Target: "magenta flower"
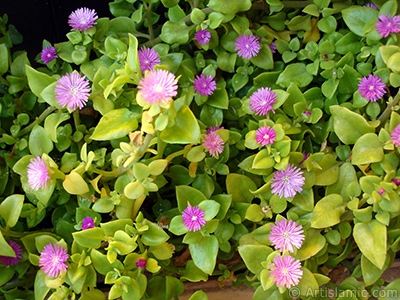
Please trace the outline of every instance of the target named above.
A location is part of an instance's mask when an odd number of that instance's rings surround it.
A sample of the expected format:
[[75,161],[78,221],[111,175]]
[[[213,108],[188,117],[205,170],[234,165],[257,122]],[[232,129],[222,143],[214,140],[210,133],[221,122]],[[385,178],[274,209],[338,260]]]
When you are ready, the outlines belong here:
[[38,157],[33,158],[30,162],[27,168],[27,171],[28,183],[33,190],[39,190],[39,188],[43,188],[43,189],[47,187],[47,183],[50,178],[46,164],[42,158],[38,156]]
[[257,143],[263,145],[261,146],[265,146],[269,144],[272,144],[276,138],[276,134],[274,129],[268,126],[259,128],[256,132],[256,139]]
[[273,270],[267,272],[273,276],[273,282],[279,287],[285,287],[289,288],[292,286],[296,286],[303,275],[303,271],[299,268],[301,268],[301,264],[299,260],[295,260],[292,256],[287,255],[282,258],[281,256],[276,256],[273,260],[273,264],[269,265]]
[[371,2],[372,3],[368,3],[364,5],[362,6],[364,7],[369,7],[379,11],[379,9],[375,4]]
[[261,49],[260,42],[259,38],[257,38],[253,35],[252,34],[248,36],[248,35],[243,34],[236,38],[235,45],[235,51],[238,51],[238,55],[243,58],[248,60],[257,55],[260,49]]
[[206,133],[207,135],[212,132],[214,132],[218,130],[224,129],[224,127],[222,126],[212,126],[208,129],[207,129]]
[[216,88],[216,83],[211,75],[205,76],[207,75],[201,74],[199,77],[198,74],[194,80],[194,90],[198,93],[204,96],[208,96],[213,94],[213,92]]
[[386,15],[380,15],[379,18],[380,20],[376,22],[376,28],[379,33],[382,37],[387,37],[391,33],[396,33],[400,32],[400,16],[397,16],[391,17],[389,13],[386,17]]
[[294,252],[293,246],[299,250],[302,245],[303,241],[305,237],[302,233],[303,233],[302,226],[291,220],[288,221],[284,219],[278,221],[273,225],[271,227],[271,232],[269,236],[269,240],[274,247],[281,252],[286,250],[292,253]]
[[276,44],[275,42],[272,42],[269,46],[271,50],[271,51],[273,54],[276,53],[277,49]]
[[393,143],[396,147],[400,146],[400,124],[398,124],[393,130],[391,133],[391,139]]
[[270,111],[270,110],[275,113],[273,108],[272,105],[276,102],[277,98],[277,94],[270,90],[272,89],[268,88],[261,88],[259,89],[250,96],[250,102],[249,100],[250,108],[250,109],[254,111],[256,116],[257,115],[267,115],[268,111]]
[[92,27],[96,24],[95,20],[99,19],[94,9],[83,8],[79,8],[70,14],[69,18],[68,23],[74,30],[87,31],[85,30]]
[[68,260],[67,250],[63,248],[63,245],[54,244],[50,243],[45,246],[40,254],[39,265],[46,275],[52,277],[56,277],[63,272],[65,272],[68,267],[64,262]]
[[191,207],[189,204],[188,207],[182,212],[183,224],[187,227],[189,231],[193,231],[194,232],[200,230],[202,226],[206,224],[204,211],[202,210],[197,206]]
[[89,86],[89,81],[84,78],[86,77],[74,72],[72,73],[68,73],[59,79],[55,88],[55,93],[58,104],[63,107],[67,106],[67,108],[74,109],[78,106],[80,110],[85,106],[88,100],[91,90]]
[[211,39],[211,33],[207,30],[209,29],[203,29],[205,30],[200,30],[195,33],[195,37],[198,44],[203,45],[204,45],[208,44]]
[[202,141],[202,145],[208,150],[213,157],[217,156],[223,152],[224,148],[224,142],[220,135],[214,131],[207,134],[204,136],[205,140],[206,141]]
[[162,62],[161,61],[158,54],[156,50],[149,48],[145,48],[144,46],[142,49],[138,51],[138,56],[142,73],[145,73],[145,71],[152,71],[156,65],[160,64]]
[[393,180],[392,178],[392,182],[396,184],[396,186],[400,186],[400,179],[394,178]]
[[164,104],[172,100],[172,97],[177,95],[177,81],[174,75],[168,71],[162,69],[158,69],[150,72],[151,73],[146,73],[145,78],[141,79],[139,87],[140,93],[143,101],[147,102],[151,104]]
[[296,192],[301,192],[304,184],[305,179],[302,175],[303,173],[300,168],[298,168],[291,164],[289,164],[285,170],[280,170],[275,172],[273,177],[271,186],[273,194],[278,195],[282,198],[282,197],[287,198],[295,196]]
[[8,243],[14,251],[16,257],[2,256],[0,256],[0,264],[7,266],[12,265],[17,265],[22,257],[22,255],[23,251],[21,246],[17,243],[16,242],[11,240],[12,241],[8,241]]
[[146,267],[146,260],[142,258],[141,257],[138,261],[138,262],[135,263],[135,265],[138,269],[139,267],[142,268],[144,270]]
[[82,220],[82,230],[85,230],[91,228],[95,228],[94,221],[91,217],[87,217]]
[[366,98],[368,101],[375,102],[383,97],[383,96],[386,92],[386,86],[382,81],[382,79],[377,76],[371,74],[367,76],[369,77],[363,77],[359,83],[358,86],[358,90],[362,97]]
[[46,64],[53,60],[53,59],[59,57],[56,55],[56,51],[54,47],[52,46],[48,46],[43,49],[41,53],[41,60]]

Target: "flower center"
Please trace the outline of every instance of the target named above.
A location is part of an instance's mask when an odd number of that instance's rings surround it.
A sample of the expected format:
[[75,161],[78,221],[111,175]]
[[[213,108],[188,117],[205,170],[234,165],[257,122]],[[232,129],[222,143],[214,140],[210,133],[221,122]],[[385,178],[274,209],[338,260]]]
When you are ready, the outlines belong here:
[[158,93],[162,93],[163,91],[163,87],[160,85],[155,85],[154,90]]
[[267,134],[265,134],[263,138],[266,140],[270,139],[269,138],[269,135]]
[[283,269],[282,267],[282,274],[288,274],[289,273],[288,268],[284,267]]
[[251,47],[249,46],[251,45],[247,44],[245,45],[246,49],[249,49]]
[[58,264],[59,262],[59,258],[56,256],[55,255],[52,259],[53,264]]
[[289,237],[289,233],[286,231],[282,233],[282,237],[285,239],[288,239]]
[[48,58],[51,58],[51,54],[49,52],[47,55]]
[[192,216],[192,221],[196,221],[197,220],[197,216]]
[[70,95],[73,96],[74,96],[78,94],[79,90],[77,87],[71,87],[70,90]]
[[374,90],[375,86],[374,88],[374,85],[370,85],[369,88],[370,91]]
[[282,183],[285,184],[285,185],[290,183],[289,177],[288,176],[284,176],[282,179]]
[[81,19],[80,24],[83,24],[81,25],[86,24],[86,20],[85,19]]

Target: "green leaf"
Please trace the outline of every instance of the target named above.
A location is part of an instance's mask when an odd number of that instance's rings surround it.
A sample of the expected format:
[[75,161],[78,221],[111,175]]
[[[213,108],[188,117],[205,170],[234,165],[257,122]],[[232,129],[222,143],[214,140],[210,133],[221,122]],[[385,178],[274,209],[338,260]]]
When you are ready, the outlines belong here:
[[8,53],[8,49],[6,45],[7,44],[2,43],[1,45],[0,43],[0,74],[3,74],[7,72],[8,70],[8,64],[9,60]]
[[7,243],[3,236],[2,232],[0,230],[0,255],[3,256],[15,257],[15,252],[11,246]]
[[361,191],[355,169],[349,162],[345,162],[339,169],[339,174],[338,179],[333,185],[329,185],[326,190],[326,194],[340,194],[346,201],[350,200],[350,197],[356,197],[360,195]]
[[45,284],[46,276],[43,270],[39,270],[36,275],[35,279],[34,288],[34,299],[39,300],[44,300],[47,294],[50,290],[50,287],[49,287]]
[[174,120],[175,121],[174,125],[165,129],[161,132],[160,137],[164,142],[174,144],[181,144],[200,143],[200,128],[196,118],[193,113],[187,105],[183,105],[178,111]]
[[363,135],[367,133],[371,133],[375,131],[374,127],[373,127],[359,114],[351,111],[347,108],[338,105],[330,106],[330,108],[333,120],[333,127],[336,134],[343,143],[348,144],[353,144]]
[[238,12],[245,11],[249,10],[251,7],[251,0],[211,0],[208,4],[209,7],[218,12],[229,15],[234,15]]
[[100,119],[99,123],[96,127],[91,137],[93,140],[104,141],[109,140],[118,139],[125,136],[130,132],[134,131],[138,125],[137,118],[140,114],[132,112],[126,108],[121,109],[112,110],[107,113]]
[[263,44],[262,44],[259,52],[256,56],[251,58],[251,62],[256,66],[262,69],[268,70],[274,68],[274,63],[272,53],[270,47]]
[[46,154],[50,153],[53,148],[53,143],[49,137],[48,137],[44,128],[39,125],[36,125],[32,130],[29,137],[29,149],[32,155],[35,156],[40,156],[44,153]]
[[377,135],[374,133],[367,133],[358,139],[355,144],[352,151],[352,165],[359,165],[383,161],[384,155],[383,146],[379,140]]
[[183,20],[175,22],[169,21],[167,21],[162,27],[160,38],[165,42],[169,44],[175,44],[173,43],[183,44],[187,43],[189,39],[189,29],[190,29]]
[[342,10],[343,19],[351,31],[357,35],[363,37],[364,35],[363,31],[366,23],[370,20],[378,17],[379,11],[365,7],[356,6],[358,7],[353,7]]
[[10,196],[3,200],[3,201],[0,205],[0,213],[1,217],[3,217],[6,223],[7,227],[11,228],[15,226],[16,225],[20,215],[22,208],[24,200],[24,195],[17,195],[15,194]]
[[95,228],[91,228],[77,232],[72,233],[72,235],[74,239],[77,243],[83,247],[92,248],[99,248],[101,245],[102,240],[105,238],[104,230],[101,228],[97,227]]
[[291,83],[292,84],[296,85],[298,87],[305,87],[309,85],[312,81],[313,80],[313,76],[307,72],[305,63],[293,63],[295,64],[291,64],[287,65],[285,69],[279,76],[276,83],[284,87],[289,87]]
[[343,214],[345,210],[342,196],[335,194],[331,194],[318,201],[314,208],[313,213],[311,219],[311,227],[316,228],[325,228],[330,227],[339,223],[340,223],[340,218],[342,214]]
[[363,276],[363,279],[366,285],[368,286],[373,284],[380,278],[384,271],[387,267],[390,261],[390,257],[388,256],[386,257],[385,266],[382,270],[378,268],[372,263],[371,263],[365,255],[361,255],[361,268]]
[[169,225],[168,230],[169,228],[169,231],[176,235],[180,235],[184,234],[188,232],[188,228],[183,224],[183,220],[182,215],[176,215],[178,216],[173,217],[170,224]]
[[259,276],[261,272],[264,268],[261,263],[267,260],[267,258],[273,251],[270,247],[263,245],[243,245],[238,247],[238,250],[240,255],[245,263],[247,268],[253,273]]
[[205,214],[204,217],[206,221],[209,221],[215,217],[218,213],[220,206],[220,204],[215,201],[211,200],[204,200],[197,206],[202,210],[203,210]]
[[59,113],[54,113],[49,116],[45,119],[44,128],[48,136],[53,142],[57,143],[57,129],[59,125],[60,124],[64,121],[68,120],[70,117],[70,115],[66,113],[62,113],[58,112]]
[[[379,289],[378,293],[375,293],[375,295],[380,297],[377,299],[382,300],[397,300],[400,294],[400,278],[395,280],[390,283],[384,288],[382,292]],[[382,295],[382,296],[378,296],[380,295]]]
[[377,268],[382,269],[385,263],[387,252],[387,227],[375,219],[367,223],[359,223],[355,224],[353,232],[353,236],[356,243],[363,254],[367,257],[370,262],[374,264]]
[[64,189],[70,194],[75,195],[81,195],[89,192],[89,188],[87,184],[80,174],[74,171],[67,175],[66,174],[63,184]]
[[308,268],[302,267],[301,266],[301,270],[303,271],[303,274],[299,282],[296,286],[300,291],[300,295],[304,296],[308,296],[311,290],[312,291],[318,291],[318,289],[319,285],[314,276]]
[[320,234],[320,230],[316,230],[311,228],[311,229],[307,230],[305,236],[306,234],[305,239],[302,246],[297,252],[296,257],[301,261],[302,261],[306,260],[315,255],[325,247],[326,241],[325,237]]
[[195,206],[199,205],[202,201],[207,199],[205,195],[203,193],[193,187],[181,185],[176,187],[176,194],[179,211],[181,211],[181,212],[187,208],[188,204],[192,205],[190,206]]
[[196,244],[189,244],[189,249],[194,262],[197,267],[207,274],[212,275],[215,267],[219,246],[217,238],[212,235],[211,236],[207,236],[200,242]]
[[208,297],[207,296],[203,291],[199,290],[195,292],[189,299],[190,300],[208,300]]
[[151,246],[157,246],[162,244],[168,240],[169,239],[169,235],[159,226],[155,224],[150,222],[146,222],[147,227],[148,225],[148,230],[142,233],[141,239],[144,245]]
[[232,195],[232,202],[245,202],[250,203],[255,196],[249,191],[253,191],[257,189],[256,184],[248,177],[244,175],[233,173],[227,175],[226,181],[227,193]]
[[26,75],[28,80],[28,84],[32,92],[38,97],[40,97],[40,95],[44,89],[45,88],[49,85],[56,81],[56,79],[44,73],[37,71],[29,66],[27,64],[26,69]]
[[117,259],[111,264],[108,260],[106,255],[105,255],[98,251],[92,248],[90,256],[92,260],[93,265],[98,273],[105,275],[110,271],[114,271],[114,267],[115,268],[121,271],[124,269],[123,264]]
[[144,195],[145,191],[145,190],[142,183],[138,180],[137,181],[131,182],[126,185],[124,189],[124,193],[127,198],[132,199],[136,199]]
[[137,74],[140,73],[140,65],[138,55],[138,43],[137,38],[130,33],[129,34],[129,45],[127,57],[126,61],[129,68],[132,72]]

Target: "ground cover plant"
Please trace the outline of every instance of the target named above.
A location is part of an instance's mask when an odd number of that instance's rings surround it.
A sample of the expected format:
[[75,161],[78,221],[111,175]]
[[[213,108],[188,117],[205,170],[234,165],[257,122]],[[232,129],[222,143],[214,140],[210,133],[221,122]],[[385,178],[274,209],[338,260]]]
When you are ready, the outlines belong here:
[[[113,19],[97,15],[95,8],[76,8],[65,21],[72,27],[61,44],[43,40],[43,51],[31,62],[25,51],[12,51],[22,38],[4,14],[0,21],[1,126],[0,151],[0,287],[3,299],[106,299],[176,299],[184,290],[184,281],[197,282],[217,278],[222,283],[230,280],[234,286],[246,285],[254,287],[254,299],[399,299],[400,278],[388,284],[380,275],[392,265],[400,246],[399,148],[400,144],[399,88],[400,84],[400,16],[397,0],[372,2],[343,0],[286,1],[216,0],[119,0],[109,3]],[[346,269],[350,275],[340,283],[332,281],[332,270]],[[205,292],[197,291],[190,299],[207,299]]]

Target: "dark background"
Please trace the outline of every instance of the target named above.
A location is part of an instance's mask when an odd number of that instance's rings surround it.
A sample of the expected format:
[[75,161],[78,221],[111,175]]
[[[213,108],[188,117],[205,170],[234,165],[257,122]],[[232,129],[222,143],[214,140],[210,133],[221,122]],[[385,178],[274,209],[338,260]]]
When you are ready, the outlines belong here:
[[70,32],[71,28],[68,24],[68,18],[71,13],[77,9],[82,7],[86,7],[90,9],[95,9],[99,18],[112,16],[109,10],[109,3],[113,0],[0,0],[0,15],[2,16],[6,13],[9,19],[7,25],[13,24],[23,37],[23,43],[13,47],[12,51],[23,50],[28,51],[29,58],[34,58],[37,54],[41,52],[43,39],[48,40],[51,44],[67,41],[66,33]]

